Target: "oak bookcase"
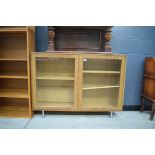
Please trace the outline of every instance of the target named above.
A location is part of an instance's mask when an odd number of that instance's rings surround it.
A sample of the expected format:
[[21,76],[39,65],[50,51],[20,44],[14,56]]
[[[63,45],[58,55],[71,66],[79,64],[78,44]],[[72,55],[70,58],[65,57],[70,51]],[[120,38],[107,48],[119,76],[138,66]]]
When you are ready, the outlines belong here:
[[20,27],[8,26],[3,26],[1,27],[0,28],[0,116],[9,117],[19,117],[28,118],[32,117],[31,102],[30,80],[30,68],[29,53],[35,50],[34,33],[34,27],[18,26]]
[[32,82],[32,101],[33,111],[80,111],[87,112],[91,111],[95,112],[104,111],[118,111],[122,110],[123,105],[124,91],[125,78],[126,66],[126,56],[122,55],[104,54],[99,53],[79,52],[72,52],[66,53],[60,52],[50,52],[52,53],[44,52],[35,52],[31,54],[31,66],[32,70],[31,74]]

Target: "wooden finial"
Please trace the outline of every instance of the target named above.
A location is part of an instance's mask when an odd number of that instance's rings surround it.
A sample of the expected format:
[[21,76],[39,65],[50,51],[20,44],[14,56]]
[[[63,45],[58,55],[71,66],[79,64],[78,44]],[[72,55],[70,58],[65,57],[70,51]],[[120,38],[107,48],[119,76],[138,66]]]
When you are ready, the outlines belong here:
[[55,49],[55,31],[53,30],[55,30],[53,26],[48,26],[48,40],[49,38],[48,45],[48,51],[54,51]]
[[111,30],[112,27],[108,27],[105,31],[105,37],[104,35],[105,41],[105,52],[111,52],[111,50],[110,41],[112,37],[111,34],[112,31]]

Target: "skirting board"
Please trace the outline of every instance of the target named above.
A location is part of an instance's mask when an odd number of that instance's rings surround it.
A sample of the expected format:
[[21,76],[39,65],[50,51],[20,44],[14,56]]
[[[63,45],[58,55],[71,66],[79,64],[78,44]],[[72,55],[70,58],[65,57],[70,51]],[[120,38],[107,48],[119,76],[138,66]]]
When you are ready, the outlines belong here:
[[[139,111],[140,109],[140,105],[124,105],[123,108],[124,111]],[[151,110],[151,105],[145,105],[144,110],[145,111]]]

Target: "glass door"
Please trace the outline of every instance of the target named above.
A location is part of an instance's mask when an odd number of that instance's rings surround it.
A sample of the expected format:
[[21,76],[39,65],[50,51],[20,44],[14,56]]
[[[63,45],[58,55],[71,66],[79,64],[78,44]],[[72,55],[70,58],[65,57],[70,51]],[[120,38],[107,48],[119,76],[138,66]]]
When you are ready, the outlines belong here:
[[106,59],[106,57],[101,58],[83,57],[81,61],[82,61],[82,69],[83,67],[82,74],[82,87],[81,89],[82,95],[81,107],[83,110],[87,110],[108,111],[113,109],[117,109],[118,105],[119,96],[120,84],[121,64],[121,60],[119,59],[114,59],[110,58]]
[[36,57],[36,104],[35,109],[46,110],[72,110],[75,108],[76,104],[76,90],[75,86],[77,79],[76,59],[73,55],[73,57],[61,56],[40,57]]

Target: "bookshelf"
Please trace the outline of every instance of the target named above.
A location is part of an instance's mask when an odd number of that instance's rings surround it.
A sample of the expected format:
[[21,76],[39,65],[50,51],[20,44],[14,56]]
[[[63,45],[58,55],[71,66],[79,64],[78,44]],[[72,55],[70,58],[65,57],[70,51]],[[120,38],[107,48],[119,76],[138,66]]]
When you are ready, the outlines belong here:
[[34,40],[34,27],[19,26],[3,26],[1,27],[0,28],[0,81],[1,85],[0,86],[0,116],[5,117],[13,117],[30,118],[32,117],[31,106],[31,100],[30,79],[30,66],[29,53],[35,50],[34,45],[35,45]]

